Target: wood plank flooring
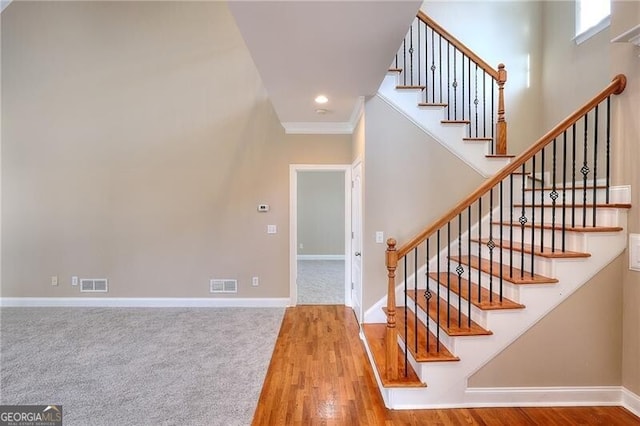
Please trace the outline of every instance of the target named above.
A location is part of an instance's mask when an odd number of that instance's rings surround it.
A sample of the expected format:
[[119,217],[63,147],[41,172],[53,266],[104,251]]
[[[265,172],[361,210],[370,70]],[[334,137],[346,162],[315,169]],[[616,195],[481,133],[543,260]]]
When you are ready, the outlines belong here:
[[503,408],[399,411],[386,409],[376,385],[373,373],[358,333],[358,326],[351,309],[343,306],[316,305],[287,308],[253,420],[253,425],[484,425],[621,425],[640,425],[640,419],[621,407],[520,408]]

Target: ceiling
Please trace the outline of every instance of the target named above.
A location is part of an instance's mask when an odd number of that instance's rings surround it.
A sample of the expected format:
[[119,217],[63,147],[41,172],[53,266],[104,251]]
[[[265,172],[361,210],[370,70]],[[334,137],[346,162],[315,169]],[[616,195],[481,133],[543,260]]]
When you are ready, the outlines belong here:
[[[364,96],[375,94],[422,2],[401,0],[393,1],[251,1],[231,0],[229,5],[263,81],[277,115],[288,133],[351,133]],[[329,102],[321,106],[315,104],[314,99],[319,93],[329,97]],[[322,115],[315,111],[322,107],[328,111]]]

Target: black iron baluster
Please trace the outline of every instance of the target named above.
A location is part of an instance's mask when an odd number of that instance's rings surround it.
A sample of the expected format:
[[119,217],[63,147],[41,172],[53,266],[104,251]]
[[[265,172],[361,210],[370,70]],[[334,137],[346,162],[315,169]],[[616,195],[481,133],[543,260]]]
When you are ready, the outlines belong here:
[[[552,190],[550,194],[550,197],[552,201],[552,219],[551,236],[552,234],[551,243],[551,249],[552,253],[555,253],[555,241],[556,233],[555,235],[556,212],[556,201],[559,195],[556,190],[556,165],[557,161],[556,142],[556,138],[554,138],[552,147],[553,151],[552,160]],[[543,230],[544,233],[544,227]]]
[[462,294],[462,284],[461,279],[464,270],[461,264],[462,254],[461,248],[462,244],[461,238],[462,222],[462,215],[460,212],[458,215],[458,267],[457,265],[456,270],[458,277],[458,327],[461,327],[461,315],[462,308],[461,304]]
[[413,55],[414,50],[413,47],[413,25],[411,25],[410,28],[410,35],[409,33],[410,41],[410,46],[409,50],[410,60],[410,85],[414,87],[414,75],[413,68],[414,64]]
[[419,20],[418,19],[417,30],[416,28],[417,36],[417,68],[418,86],[422,85],[421,84],[421,60],[420,29],[420,25],[421,21]]
[[597,187],[597,163],[598,157],[597,153],[598,139],[598,125],[599,109],[599,105],[596,104],[594,114],[594,134],[593,157],[593,188],[592,192],[593,196],[592,204],[593,202],[592,217],[592,226],[595,227],[596,225],[596,219],[597,193],[596,195]]
[[610,200],[610,193],[609,195],[610,187],[610,99],[610,95],[607,98],[606,124],[606,186],[606,203],[609,204]]
[[417,246],[414,250],[414,345],[415,353],[418,353],[418,336],[419,332],[418,327],[418,314],[417,310],[418,304],[418,258],[418,249]]
[[403,67],[402,71],[403,77],[403,85],[406,86],[407,84],[407,78],[406,76],[407,72],[406,53],[406,36],[403,42]]
[[566,248],[565,246],[566,242],[566,193],[567,189],[566,187],[567,149],[567,133],[566,129],[563,133],[563,178],[562,189],[563,193],[562,210],[562,252],[565,252]]
[[491,123],[490,127],[491,131],[491,138],[493,142],[492,141],[491,148],[491,153],[494,154],[495,152],[495,147],[496,143],[495,136],[495,124],[497,124],[493,121],[495,120],[494,113],[495,107],[494,102],[495,104],[495,85],[493,80],[492,79],[491,88]]
[[435,45],[435,32],[432,28],[431,31],[431,37],[432,59],[431,69],[432,79],[432,103],[435,103],[435,91],[436,93],[435,86],[436,88],[435,81],[435,72],[436,68],[435,61],[435,50],[436,52]]
[[[467,267],[468,284],[467,282],[468,290],[468,327],[471,327],[471,300],[472,296],[471,277],[471,269],[470,263]],[[470,258],[472,250],[471,249],[471,215],[472,213],[470,204],[467,209],[468,221],[468,228],[467,235],[468,233],[467,244],[467,256]]]
[[408,298],[407,277],[407,257],[405,254],[404,258],[404,321],[404,335],[405,349],[404,353],[405,377],[409,376],[408,375],[408,350],[409,346],[408,337],[408,314],[407,309],[408,303],[407,296]]
[[[531,257],[530,261],[531,277],[534,273],[534,257],[533,252],[535,249],[535,223],[536,225],[535,216],[535,199],[536,181],[536,154],[532,158],[532,171],[533,185],[531,193],[531,231]],[[524,243],[521,249],[524,254],[525,249]]]
[[[522,183],[521,208],[521,215],[519,219],[519,223],[521,224],[521,247],[524,246],[526,226],[527,220],[525,209],[525,178],[526,180],[525,164],[523,164],[521,169],[522,177]],[[521,280],[524,276],[524,254],[522,250],[520,250],[521,255],[520,264],[521,268],[520,269]]]
[[489,240],[487,246],[489,249],[489,301],[492,302],[493,286],[493,251],[496,245],[493,239],[493,228],[491,225],[493,221],[493,188],[491,188],[489,192]]
[[461,76],[462,80],[461,85],[462,83],[461,92],[461,102],[462,116],[462,120],[465,120],[465,77],[464,68],[465,55],[461,53]]
[[[478,200],[478,303],[481,303],[481,290],[482,286],[481,282],[482,270],[482,235],[482,195]],[[471,261],[471,258],[468,259]]]
[[454,120],[457,120],[457,85],[458,87],[457,78],[457,50],[454,46],[453,55],[453,84],[452,82],[453,90],[453,102]]
[[509,253],[510,263],[509,276],[511,280],[513,277],[513,229],[514,225],[513,218],[514,205],[513,198],[513,183],[514,185],[513,172],[510,176],[510,194],[509,205],[510,217],[509,221],[510,243]]
[[447,78],[447,120],[451,120],[451,85],[450,78],[451,74],[450,67],[451,62],[450,61],[450,55],[451,45],[447,40],[447,55],[446,59],[447,67],[447,74],[446,72]]
[[[543,147],[541,151],[541,170],[540,174],[542,183],[541,187],[540,198],[541,214],[540,223],[541,227],[540,244],[540,251],[544,253],[544,230],[545,200],[544,194],[545,184],[544,175],[545,161],[545,147]],[[532,255],[533,257],[534,244],[532,240]],[[532,274],[533,276],[533,269]]]
[[[436,336],[437,353],[440,351],[440,299],[440,278],[441,274],[440,245],[440,241],[441,231],[442,230],[438,229],[437,234],[437,246],[436,251],[437,255],[437,286],[436,291],[437,295],[436,306],[436,322],[435,326],[437,335]],[[429,316],[428,312],[427,314],[428,318]]]
[[586,220],[587,190],[587,177],[589,170],[587,163],[588,153],[588,112],[584,117],[584,136],[583,159],[583,165],[580,171],[583,176],[583,199],[582,226],[586,228]]
[[450,220],[447,224],[447,242],[448,240],[447,249],[447,327],[450,328],[450,306],[451,308],[450,299],[451,288],[450,277],[451,273],[450,269],[451,255],[451,231],[450,227],[451,223],[450,224]]
[[483,137],[487,138],[486,125],[486,110],[487,112],[486,103],[486,71],[483,70],[483,89],[482,93],[483,109]]
[[[471,76],[471,60],[469,57],[468,62],[468,116],[470,121],[471,121],[472,115],[472,110],[471,103],[472,105],[471,94],[472,94],[471,89],[472,85]],[[468,136],[471,137],[472,135],[472,127],[470,124],[468,127]]]
[[439,102],[442,103],[443,101],[443,97],[442,82],[443,84],[442,75],[442,38],[443,37],[439,36],[439,53],[438,57],[439,61]]
[[503,260],[504,250],[503,227],[502,225],[503,221],[503,180],[500,181],[499,196],[500,220],[500,224],[499,238],[501,242],[500,247],[500,261],[499,292],[500,302],[502,302],[503,290],[503,276],[504,264]]
[[572,126],[572,210],[571,208],[572,217],[571,224],[572,228],[575,227],[576,196],[575,192],[576,188],[576,122]]
[[475,64],[475,97],[474,101],[475,117],[475,137],[478,137],[479,134],[478,129],[478,106],[479,102],[478,95],[478,66],[479,65]]
[[429,308],[430,300],[432,296],[430,289],[430,246],[429,238],[426,239],[426,284],[425,291],[424,295],[426,300],[426,311],[426,350],[428,354],[430,351],[430,333]]

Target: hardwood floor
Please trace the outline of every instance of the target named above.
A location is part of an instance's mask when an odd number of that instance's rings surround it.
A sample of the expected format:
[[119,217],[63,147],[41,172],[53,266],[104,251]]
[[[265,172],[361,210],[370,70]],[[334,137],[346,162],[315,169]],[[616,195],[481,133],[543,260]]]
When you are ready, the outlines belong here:
[[288,308],[285,315],[254,417],[252,425],[503,425],[507,426],[522,425],[640,425],[640,419],[621,407],[520,408],[453,409],[447,410],[421,410],[403,411],[386,409],[376,385],[374,376],[358,333],[358,326],[351,309],[343,306],[311,306]]

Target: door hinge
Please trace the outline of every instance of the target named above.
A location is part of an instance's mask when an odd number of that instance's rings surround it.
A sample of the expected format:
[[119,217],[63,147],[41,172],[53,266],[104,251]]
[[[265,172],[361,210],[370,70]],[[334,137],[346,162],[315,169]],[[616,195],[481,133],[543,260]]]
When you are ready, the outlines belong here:
[[351,239],[354,239],[354,233],[352,230],[351,235]]
[[351,290],[354,290],[354,284],[352,281],[351,286]]
[[353,179],[351,182],[351,186],[353,189],[355,185]]

